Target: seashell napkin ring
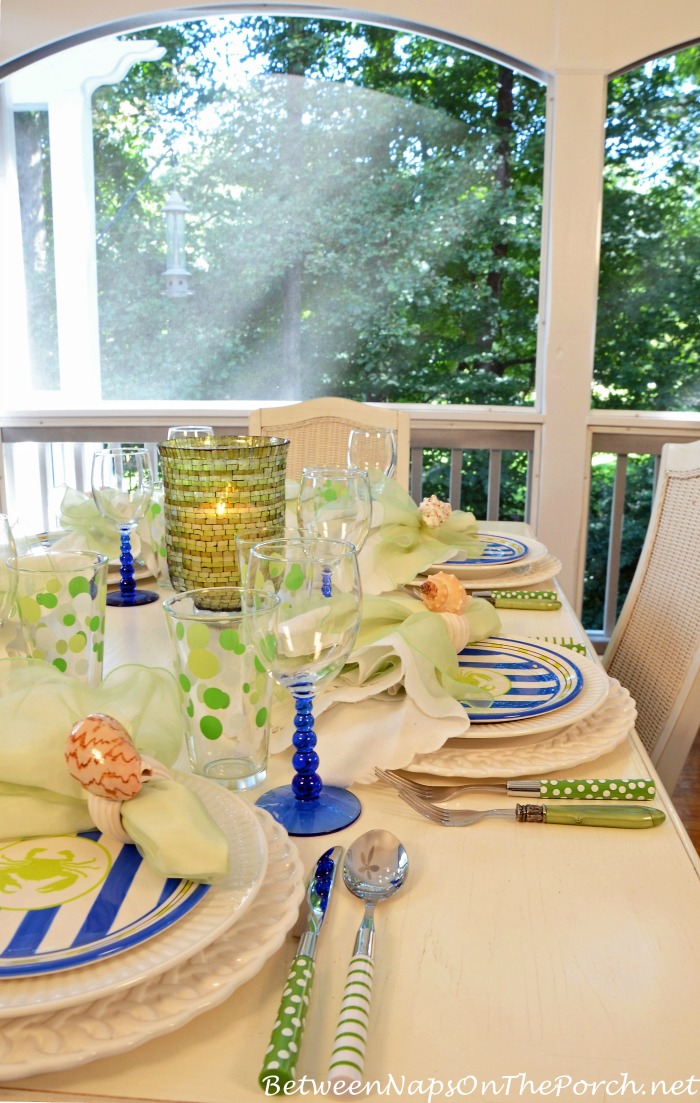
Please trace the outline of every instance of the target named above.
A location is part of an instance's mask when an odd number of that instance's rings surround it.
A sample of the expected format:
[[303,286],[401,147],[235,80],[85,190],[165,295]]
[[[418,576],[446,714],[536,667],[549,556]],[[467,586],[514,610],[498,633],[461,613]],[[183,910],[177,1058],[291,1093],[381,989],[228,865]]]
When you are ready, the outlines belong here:
[[99,831],[122,842],[133,842],[122,826],[121,809],[123,801],[131,799],[140,791],[143,783],[160,778],[171,778],[171,774],[162,764],[149,756],[139,754],[128,733],[121,723],[112,717],[101,713],[93,713],[74,725],[66,742],[65,753],[67,767],[71,776],[81,784],[88,794],[87,804],[90,817]]

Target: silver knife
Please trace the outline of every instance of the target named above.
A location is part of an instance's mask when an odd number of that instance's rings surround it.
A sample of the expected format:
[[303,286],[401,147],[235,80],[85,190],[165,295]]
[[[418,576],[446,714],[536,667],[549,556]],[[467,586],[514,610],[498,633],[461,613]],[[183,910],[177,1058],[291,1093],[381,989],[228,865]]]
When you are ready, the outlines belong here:
[[291,966],[259,1077],[259,1083],[267,1095],[286,1094],[285,1086],[294,1080],[297,1061],[314,973],[317,941],[326,915],[337,871],[343,852],[342,847],[336,846],[324,852],[317,861],[308,880],[305,899],[300,916],[303,924],[303,930],[298,949]]
[[478,597],[486,600],[497,608],[541,610],[556,610],[561,608],[561,602],[555,591],[532,591],[522,590],[480,591],[471,591],[471,597]]

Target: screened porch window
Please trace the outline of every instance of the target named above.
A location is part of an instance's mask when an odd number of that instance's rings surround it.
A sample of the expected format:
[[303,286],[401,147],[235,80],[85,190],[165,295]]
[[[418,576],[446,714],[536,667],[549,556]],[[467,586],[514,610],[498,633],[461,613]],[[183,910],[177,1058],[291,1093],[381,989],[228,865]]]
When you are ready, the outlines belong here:
[[51,394],[84,400],[292,400],[322,394],[338,394],[369,401],[530,405],[534,404],[546,90],[534,78],[444,42],[390,29],[335,20],[250,16],[174,23],[76,46],[7,78],[14,107],[27,329],[15,390],[24,405]]

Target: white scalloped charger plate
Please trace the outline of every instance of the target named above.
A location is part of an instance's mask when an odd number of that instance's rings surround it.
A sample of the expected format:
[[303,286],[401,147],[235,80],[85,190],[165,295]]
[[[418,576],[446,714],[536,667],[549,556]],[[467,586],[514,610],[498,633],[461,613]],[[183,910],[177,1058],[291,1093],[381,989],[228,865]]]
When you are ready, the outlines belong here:
[[228,998],[234,990],[257,974],[267,960],[278,950],[295,921],[304,892],[304,875],[298,852],[285,831],[263,810],[253,809],[262,831],[270,859],[262,885],[246,914],[207,947],[165,972],[123,991],[62,1011],[21,1016],[4,1024],[0,1035],[0,1080],[5,1081],[71,1068],[104,1057],[120,1054],[179,1027]]
[[[611,681],[601,665],[584,655],[573,652],[568,648],[550,642],[541,647],[537,640],[523,638],[520,642],[532,648],[536,654],[539,650],[553,652],[564,660],[577,667],[583,678],[583,685],[579,694],[567,704],[544,713],[518,719],[499,721],[481,720],[469,728],[458,738],[462,740],[483,739],[521,738],[560,729],[578,722],[600,707],[609,692]],[[488,710],[481,713],[484,718],[488,718]],[[481,645],[475,644],[475,649]]]
[[448,777],[485,778],[537,777],[542,773],[557,771],[594,760],[618,746],[634,728],[637,710],[631,695],[614,679],[610,679],[610,689],[604,703],[590,715],[575,724],[544,735],[533,735],[530,739],[494,741],[485,746],[477,746],[464,739],[449,740],[442,748],[428,754],[418,756],[402,770]]
[[190,912],[160,934],[113,957],[62,972],[16,978],[3,978],[0,984],[0,1018],[34,1013],[38,1008],[55,1011],[122,990],[163,972],[201,949],[240,919],[252,904],[263,882],[268,862],[267,847],[262,827],[252,807],[238,795],[230,793],[212,782],[189,774],[175,774],[178,778],[198,795],[227,838],[232,859],[231,872],[218,884],[211,887]]

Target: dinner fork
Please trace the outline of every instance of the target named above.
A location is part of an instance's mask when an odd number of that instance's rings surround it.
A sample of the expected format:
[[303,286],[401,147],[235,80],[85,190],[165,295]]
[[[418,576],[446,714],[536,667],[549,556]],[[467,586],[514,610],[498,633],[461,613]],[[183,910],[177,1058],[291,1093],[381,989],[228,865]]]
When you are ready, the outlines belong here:
[[404,790],[397,790],[399,797],[412,808],[431,821],[443,826],[468,826],[488,817],[504,817],[522,823],[562,824],[576,826],[586,826],[632,828],[654,827],[664,822],[666,816],[660,809],[639,805],[560,805],[554,808],[541,804],[516,804],[515,808],[501,808],[484,810],[448,809],[433,804]]
[[482,785],[478,783],[470,783],[454,785],[433,785],[421,783],[407,779],[392,771],[375,767],[375,772],[378,777],[396,789],[415,796],[430,801],[444,802],[477,788],[484,791],[503,791],[503,784]]
[[472,791],[500,792],[512,796],[534,796],[546,799],[574,798],[590,800],[594,799],[629,800],[639,801],[651,799],[656,793],[655,784],[649,779],[639,778],[593,779],[547,779],[535,780],[517,779],[500,782],[485,783],[474,781],[452,785],[435,785],[420,783],[389,770],[385,770],[375,767],[375,772],[378,777],[397,789],[412,793],[427,800],[442,803]]

